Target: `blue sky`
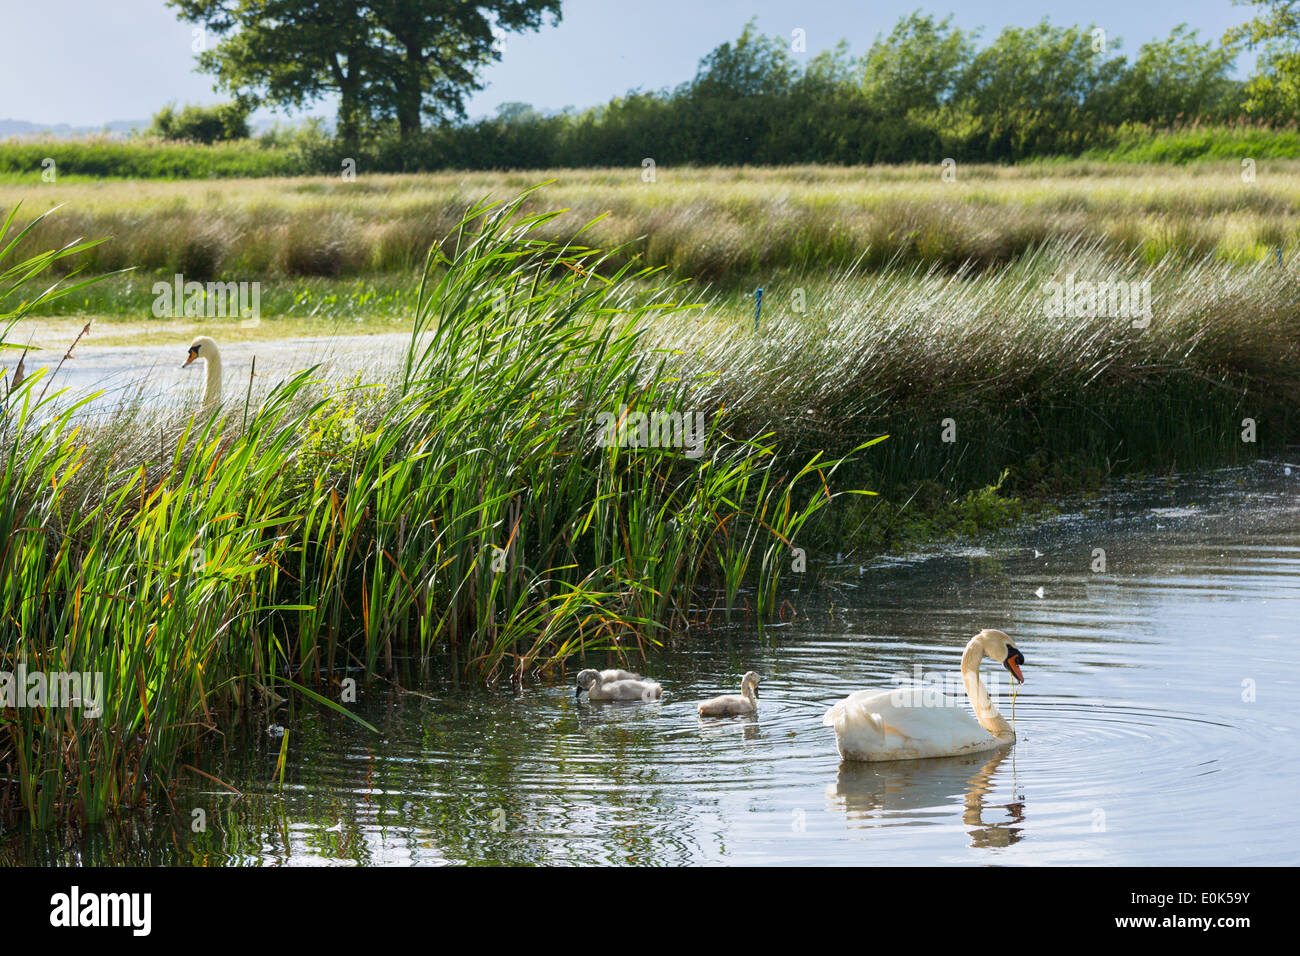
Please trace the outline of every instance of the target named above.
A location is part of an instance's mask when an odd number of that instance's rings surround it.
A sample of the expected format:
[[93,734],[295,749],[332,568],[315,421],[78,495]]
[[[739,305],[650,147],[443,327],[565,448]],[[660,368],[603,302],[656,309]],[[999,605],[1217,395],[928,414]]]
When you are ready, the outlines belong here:
[[[734,38],[752,15],[764,33],[788,36],[795,27],[805,29],[810,55],[847,38],[855,55],[863,53],[878,33],[887,32],[902,15],[919,8],[940,15],[954,12],[957,23],[965,28],[983,27],[986,40],[1006,25],[1029,25],[1047,16],[1056,24],[1093,23],[1124,39],[1122,50],[1130,55],[1144,42],[1184,21],[1218,41],[1226,27],[1249,20],[1253,8],[1233,5],[1227,0],[1146,0],[1095,0],[1045,3],[1020,0],[939,0],[935,3],[880,0],[566,0],[561,25],[507,38],[504,60],[483,74],[489,85],[470,100],[470,115],[490,114],[502,102],[525,101],[544,109],[591,106],[634,88],[655,89],[674,85],[692,76],[701,57],[718,44]],[[211,78],[194,72],[190,31],[161,0],[46,0],[30,3],[5,2],[5,45],[0,60],[0,117],[90,127],[114,120],[146,119],[166,101],[213,103],[225,97],[213,92]],[[331,104],[324,103],[314,112],[330,116]]]

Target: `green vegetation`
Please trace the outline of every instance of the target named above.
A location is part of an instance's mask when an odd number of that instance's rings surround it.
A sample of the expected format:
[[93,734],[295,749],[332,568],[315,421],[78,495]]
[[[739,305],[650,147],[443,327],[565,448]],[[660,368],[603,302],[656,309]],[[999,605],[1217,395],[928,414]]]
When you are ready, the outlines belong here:
[[1258,114],[1291,118],[1300,117],[1300,53],[1296,42],[1300,35],[1300,22],[1293,0],[1238,0],[1244,4],[1264,9],[1253,19],[1229,30],[1225,36],[1226,43],[1259,51],[1255,75],[1251,77],[1244,90],[1247,108]]
[[[1293,162],[1260,160],[1249,183],[1239,162],[1203,163],[1192,169],[1088,162],[956,167],[954,182],[944,182],[940,166],[872,168],[815,167],[659,170],[655,183],[642,182],[639,170],[559,170],[535,175],[554,182],[529,198],[529,209],[565,209],[550,225],[555,239],[571,238],[603,215],[584,235],[591,244],[638,254],[643,265],[668,267],[675,275],[748,292],[784,273],[814,283],[851,267],[861,273],[901,267],[988,268],[1006,264],[1052,240],[1095,244],[1118,257],[1158,262],[1167,257],[1247,263],[1294,249],[1300,239],[1300,185]],[[61,183],[0,187],[0,209],[21,201],[32,211],[64,203],[59,215],[42,221],[25,242],[28,249],[57,248],[81,236],[109,237],[84,260],[91,270],[135,269],[133,275],[105,287],[119,303],[101,309],[148,315],[153,280],[180,272],[193,279],[256,279],[270,284],[283,278],[367,279],[384,295],[393,289],[378,277],[414,277],[429,246],[445,238],[467,206],[486,194],[503,200],[538,182],[534,174],[438,174],[418,176],[367,176],[350,183],[334,178],[194,183]],[[83,311],[100,311],[94,292]]]
[[[445,253],[435,248],[424,273],[404,366],[389,382],[319,383],[308,370],[276,386],[261,401],[160,420],[137,409],[93,425],[74,421],[75,407],[55,410],[46,375],[7,377],[0,426],[0,669],[103,674],[102,714],[42,702],[0,710],[0,809],[24,809],[35,826],[65,817],[91,821],[166,793],[201,736],[283,691],[337,706],[344,668],[361,664],[368,675],[391,669],[398,656],[483,678],[532,672],[584,652],[636,653],[686,621],[703,588],[718,589],[729,610],[741,600],[760,616],[773,611],[782,567],[807,521],[832,501],[836,462],[815,455],[801,465],[768,437],[744,437],[720,409],[686,405],[690,386],[645,339],[647,328],[681,313],[679,306],[641,290],[642,275],[606,264],[594,250],[545,241],[554,217],[525,214],[517,201],[496,209],[478,205],[456,228]],[[703,415],[703,451],[599,441],[602,412],[626,419],[641,413]],[[0,277],[6,284],[79,251],[74,247],[17,264]]]
[[251,136],[248,118],[251,107],[247,104],[235,102],[211,106],[187,105],[178,111],[171,103],[155,114],[145,136],[154,136],[164,140],[210,144],[221,141],[246,140]]
[[1262,160],[1300,158],[1300,133],[1291,124],[1284,128],[1269,127],[1258,123],[1240,122],[1232,125],[1216,126],[1195,124],[1167,130],[1157,129],[1148,124],[1125,124],[1115,130],[1106,146],[1090,148],[1083,155],[1086,159],[1163,164],[1181,164],[1201,160],[1242,159]]
[[300,151],[263,140],[245,140],[204,145],[151,139],[115,140],[104,138],[90,138],[78,140],[11,140],[0,143],[0,181],[41,183],[45,160],[54,159],[56,181],[61,183],[112,178],[145,179],[185,179],[198,180],[240,177],[289,176],[302,172],[306,165]]
[[[174,0],[183,18],[209,24],[223,39],[198,59],[238,100],[226,106],[159,113],[152,135],[126,142],[0,143],[0,177],[37,182],[45,157],[56,158],[61,177],[197,178],[340,174],[346,165],[364,175],[455,170],[598,168],[640,169],[648,157],[661,169],[703,165],[887,164],[996,163],[1071,156],[1169,162],[1206,158],[1299,158],[1292,65],[1278,45],[1292,25],[1237,31],[1226,46],[1202,41],[1183,25],[1125,58],[1120,39],[1094,27],[1038,25],[1006,28],[981,48],[976,34],[924,13],[912,13],[855,59],[845,43],[812,57],[797,50],[798,38],[763,37],[749,24],[737,39],[709,52],[693,78],[670,90],[630,93],[594,109],[545,114],[524,103],[505,104],[494,117],[465,121],[462,100],[483,65],[499,56],[483,11],[494,7],[504,29],[533,29],[559,5],[540,1],[455,5],[456,29],[448,28],[443,0],[421,0],[421,16],[411,19],[407,4],[372,4],[374,18],[361,23],[352,7],[321,13],[318,5],[282,4],[284,16],[304,16],[300,30],[260,29],[260,6],[212,0]],[[336,137],[314,124],[237,143],[217,142],[237,133],[244,113],[254,102],[299,107],[331,92],[341,98]],[[1247,83],[1231,78],[1239,42],[1267,46],[1260,73]],[[409,21],[409,37],[386,25],[386,17]],[[168,141],[179,136],[195,141],[182,147]]]

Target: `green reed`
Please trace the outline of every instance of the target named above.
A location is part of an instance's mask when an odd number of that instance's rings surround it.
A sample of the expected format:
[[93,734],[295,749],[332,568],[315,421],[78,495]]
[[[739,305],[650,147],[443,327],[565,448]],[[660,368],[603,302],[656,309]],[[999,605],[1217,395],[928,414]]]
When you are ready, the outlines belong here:
[[[582,653],[638,654],[684,623],[713,587],[753,583],[756,614],[773,611],[784,561],[804,523],[836,497],[829,480],[842,462],[814,457],[804,468],[792,467],[770,438],[735,433],[722,409],[689,406],[690,384],[644,341],[646,326],[682,312],[666,290],[646,292],[645,275],[585,247],[546,240],[553,214],[525,214],[524,195],[506,204],[479,204],[426,260],[408,350],[398,373],[383,382],[324,382],[309,369],[277,385],[258,402],[150,419],[134,411],[98,423],[80,418],[88,399],[68,405],[43,372],[6,386],[0,429],[0,670],[76,672],[103,676],[102,714],[74,702],[24,700],[0,714],[0,809],[26,811],[34,826],[68,818],[96,821],[118,808],[142,805],[171,791],[195,745],[248,710],[272,707],[281,694],[341,708],[344,668],[392,674],[398,657],[478,679],[517,678]],[[598,440],[600,415],[696,413],[709,419],[698,458],[679,445]]]

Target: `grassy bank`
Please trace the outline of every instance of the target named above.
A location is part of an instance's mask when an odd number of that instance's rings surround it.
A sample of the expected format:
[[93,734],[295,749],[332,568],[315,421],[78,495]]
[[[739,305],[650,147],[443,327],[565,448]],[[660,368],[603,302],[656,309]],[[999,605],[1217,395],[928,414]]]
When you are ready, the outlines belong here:
[[1243,159],[1300,159],[1300,132],[1293,127],[1277,128],[1247,124],[1224,126],[1208,124],[1194,124],[1170,130],[1162,130],[1149,124],[1125,124],[1116,129],[1108,142],[1086,150],[1081,156],[1090,160],[1181,164],[1208,160]]
[[[1005,470],[1007,492],[1031,495],[1093,485],[1104,475],[1233,463],[1276,452],[1300,436],[1300,261],[1267,259],[1246,268],[1207,257],[1200,260],[1117,258],[1095,244],[1058,242],[993,271],[895,270],[804,285],[795,277],[766,287],[761,332],[753,333],[751,301],[726,296],[691,322],[657,326],[653,341],[681,353],[680,368],[702,388],[698,401],[730,407],[752,427],[773,430],[795,449],[844,450],[858,437],[887,432],[893,437],[866,460],[859,478],[895,502],[929,482],[943,489],[949,500],[998,481]],[[1048,291],[1067,282],[1125,284],[1150,291],[1150,316],[1119,316],[1109,309],[1053,312]],[[1255,443],[1241,440],[1244,418],[1256,421]],[[874,498],[864,506],[888,507]]]
[[352,183],[329,177],[193,183],[150,182],[12,185],[0,187],[0,209],[21,205],[28,217],[61,203],[66,207],[32,232],[27,249],[55,248],[81,236],[110,237],[87,254],[86,266],[99,272],[132,267],[137,273],[88,293],[87,312],[147,310],[152,277],[273,281],[283,278],[349,279],[415,275],[430,244],[443,240],[467,206],[486,194],[502,200],[547,178],[554,182],[530,199],[529,210],[565,209],[548,227],[560,242],[584,232],[585,242],[638,254],[642,265],[667,267],[679,276],[735,288],[762,284],[781,272],[817,279],[850,267],[868,271],[912,265],[999,267],[1051,240],[1094,242],[1114,255],[1154,262],[1167,257],[1214,257],[1243,264],[1295,248],[1300,235],[1300,164],[1260,160],[1249,183],[1238,162],[1209,163],[1193,168],[1078,162],[1020,167],[958,166],[950,183],[937,166],[873,168],[812,167],[657,170],[655,183],[642,182],[640,168],[515,174],[364,175]]

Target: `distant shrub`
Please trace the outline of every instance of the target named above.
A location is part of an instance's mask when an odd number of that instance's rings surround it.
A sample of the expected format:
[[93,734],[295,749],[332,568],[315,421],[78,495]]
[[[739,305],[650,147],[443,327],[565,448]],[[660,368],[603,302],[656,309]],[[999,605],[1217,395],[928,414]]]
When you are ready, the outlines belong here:
[[170,141],[182,141],[206,144],[250,138],[250,129],[248,119],[250,107],[237,101],[209,106],[188,104],[178,111],[173,104],[166,105],[154,116],[146,134]]

